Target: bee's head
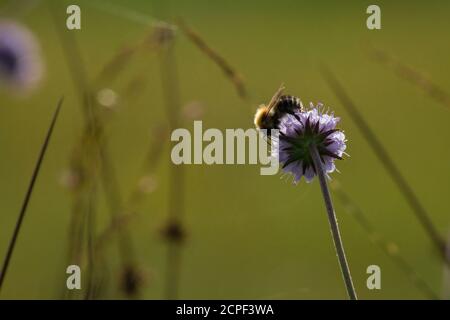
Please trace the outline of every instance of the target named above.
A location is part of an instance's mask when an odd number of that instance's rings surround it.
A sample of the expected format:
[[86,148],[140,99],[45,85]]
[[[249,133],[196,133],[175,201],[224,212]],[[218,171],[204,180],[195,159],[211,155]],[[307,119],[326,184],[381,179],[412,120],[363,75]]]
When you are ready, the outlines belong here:
[[271,129],[273,126],[273,115],[276,113],[274,108],[277,104],[281,96],[284,89],[284,87],[282,84],[280,87],[271,99],[268,105],[260,105],[256,112],[254,120],[255,126],[260,129]]
[[254,121],[255,126],[259,129],[266,129],[267,127],[268,115],[269,111],[270,111],[268,107],[264,105],[260,105],[255,114]]

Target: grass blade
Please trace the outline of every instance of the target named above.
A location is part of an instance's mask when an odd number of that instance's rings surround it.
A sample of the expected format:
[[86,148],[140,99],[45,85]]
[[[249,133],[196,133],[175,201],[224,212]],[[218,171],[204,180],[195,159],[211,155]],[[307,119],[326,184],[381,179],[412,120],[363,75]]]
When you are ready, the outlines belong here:
[[324,78],[331,89],[340,101],[343,106],[348,112],[362,134],[371,147],[383,166],[397,186],[401,193],[408,203],[417,219],[424,229],[443,260],[449,263],[445,256],[445,241],[439,233],[430,218],[428,213],[394,162],[390,155],[357,108],[333,73],[327,68],[323,66],[322,73]]
[[227,78],[229,78],[235,87],[239,96],[243,99],[246,99],[248,96],[242,77],[230,64],[228,61],[215,50],[207,44],[207,42],[194,30],[189,26],[182,20],[178,18],[178,25],[181,30],[194,45],[198,48],[210,59],[219,66],[219,67],[224,73]]
[[353,201],[336,180],[333,180],[330,184],[331,188],[347,213],[352,216],[355,220],[366,233],[371,242],[378,246],[397,266],[401,270],[405,273],[415,287],[423,293],[427,297],[434,300],[438,300],[439,297],[423,278],[415,271],[413,266],[404,259],[399,253],[397,244],[392,241],[384,239],[376,230],[372,223],[367,218],[364,213]]
[[[105,193],[110,214],[112,221],[122,211],[123,205],[115,168],[110,158],[108,147],[107,140],[104,134],[103,124],[93,103],[92,90],[92,85],[89,80],[86,65],[76,38],[71,32],[67,32],[59,27],[60,18],[57,4],[53,3],[48,7],[52,16],[62,47],[63,53],[80,100],[84,117],[85,125],[84,131],[82,136],[87,138],[81,142],[82,148],[86,148],[86,142],[92,142],[96,150],[82,150],[88,152],[87,157],[93,157],[98,156],[100,163],[100,177],[102,186]],[[119,247],[121,259],[121,263],[125,266],[134,265],[135,258],[131,235],[127,229],[121,229],[119,236]]]
[[[168,219],[163,231],[168,246],[167,251],[166,262],[167,266],[164,293],[166,299],[173,300],[178,298],[182,259],[183,227],[183,218],[185,214],[184,206],[185,196],[185,170],[183,166],[176,166],[170,160],[169,165],[169,172]],[[175,55],[174,38],[165,43],[159,50],[159,59],[161,84],[164,96],[164,102],[167,115],[170,133],[178,127],[181,121],[180,114],[181,103],[180,102],[180,89],[179,72]]]
[[441,104],[446,108],[450,108],[450,95],[441,87],[430,79],[426,77],[416,69],[407,65],[384,51],[380,49],[372,47],[368,47],[369,55],[378,63],[385,66],[393,71],[398,76],[416,86],[427,94],[431,98]]
[[34,187],[36,181],[48,146],[59,112],[63,102],[63,98],[60,98],[55,111],[53,117],[43,144],[40,151],[34,170],[32,174],[30,182],[26,193],[12,237],[10,241],[8,249],[2,267],[0,275],[0,290],[1,290],[15,246],[27,209]]

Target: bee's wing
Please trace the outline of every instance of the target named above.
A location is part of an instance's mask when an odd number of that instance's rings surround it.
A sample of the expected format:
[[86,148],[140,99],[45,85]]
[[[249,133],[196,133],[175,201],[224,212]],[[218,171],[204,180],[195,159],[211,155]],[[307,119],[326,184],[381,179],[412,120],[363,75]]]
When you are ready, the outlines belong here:
[[268,105],[267,104],[268,112],[268,114],[271,110],[276,104],[282,94],[284,90],[285,89],[284,84],[281,84],[279,88],[275,93],[271,99]]

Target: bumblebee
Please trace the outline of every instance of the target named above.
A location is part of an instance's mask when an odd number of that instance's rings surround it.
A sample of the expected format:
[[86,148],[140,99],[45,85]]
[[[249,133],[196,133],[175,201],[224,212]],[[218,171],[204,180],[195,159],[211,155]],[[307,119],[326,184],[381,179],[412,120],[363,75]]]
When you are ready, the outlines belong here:
[[267,129],[267,135],[270,136],[270,129],[279,129],[280,120],[283,116],[287,114],[291,114],[295,116],[295,111],[297,110],[301,112],[304,110],[301,102],[299,98],[291,95],[282,95],[284,88],[282,85],[274,95],[268,105],[261,105],[257,110],[255,115],[254,122],[255,126],[259,129]]

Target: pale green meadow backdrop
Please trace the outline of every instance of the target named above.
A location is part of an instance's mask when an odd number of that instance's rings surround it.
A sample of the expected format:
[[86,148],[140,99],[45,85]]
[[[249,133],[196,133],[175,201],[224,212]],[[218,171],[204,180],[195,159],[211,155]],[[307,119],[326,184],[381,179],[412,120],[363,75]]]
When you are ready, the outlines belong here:
[[[288,93],[299,96],[304,103],[322,102],[341,117],[340,127],[346,131],[349,157],[337,163],[340,173],[331,174],[381,233],[397,243],[402,256],[438,295],[442,290],[442,263],[408,205],[345,110],[319,73],[320,64],[325,63],[333,70],[423,203],[441,234],[446,237],[450,229],[450,142],[450,110],[369,57],[364,48],[369,43],[420,71],[450,94],[449,2],[443,1],[376,1],[381,8],[382,29],[370,31],[366,26],[366,8],[372,1],[152,1],[56,1],[63,12],[69,3],[81,6],[82,29],[74,32],[90,77],[94,78],[109,59],[124,45],[138,42],[150,31],[150,27],[133,20],[134,13],[160,19],[182,18],[243,75],[250,97],[248,103],[240,99],[231,83],[217,66],[180,34],[175,47],[183,106],[195,100],[202,104],[203,128],[252,128],[255,107],[268,100],[282,82]],[[182,254],[179,298],[191,299],[346,299],[346,294],[333,246],[318,182],[293,184],[275,176],[261,176],[257,165],[190,165],[185,167],[185,226],[187,235]],[[20,20],[34,32],[40,41],[46,66],[46,76],[38,89],[26,97],[0,90],[0,258],[4,257],[38,153],[58,98],[64,94],[65,101],[30,203],[0,298],[59,299],[65,287],[69,226],[72,202],[71,191],[61,184],[61,178],[68,166],[70,153],[83,128],[79,102],[46,1],[37,1],[36,5],[12,18]],[[167,123],[156,53],[144,50],[139,53],[110,87],[120,93],[134,76],[144,73],[145,84],[134,98],[125,100],[109,113],[106,128],[111,155],[123,196],[128,195],[139,178],[154,128]],[[418,299],[427,298],[392,261],[376,246],[335,197],[336,210],[355,286],[361,299]],[[167,245],[161,237],[161,229],[166,220],[168,203],[168,176],[171,145],[166,141],[161,160],[155,172],[156,189],[147,196],[129,225],[137,255],[137,263],[147,276],[140,298],[164,299]],[[112,238],[106,253],[110,285],[100,298],[125,298],[116,286],[120,269],[116,239]],[[371,264],[380,265],[382,274],[382,290],[368,290],[366,268]],[[98,232],[107,225],[109,217],[103,195],[100,200]],[[120,16],[107,9],[111,4],[122,8]],[[192,130],[193,121],[183,120],[182,126]],[[63,19],[58,28],[66,28]]]

